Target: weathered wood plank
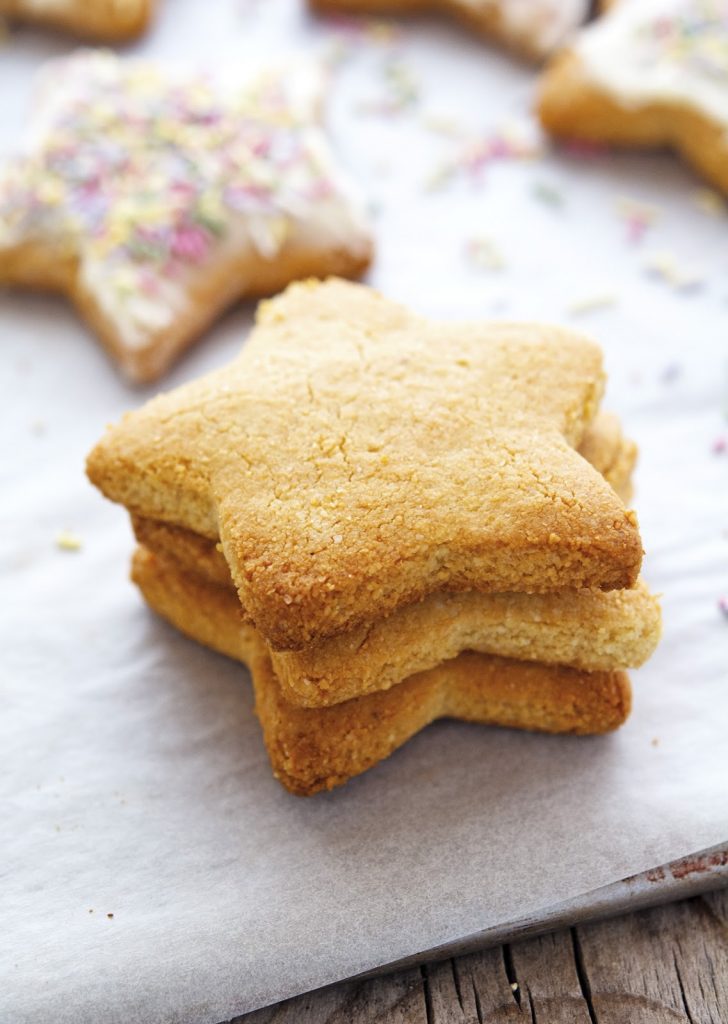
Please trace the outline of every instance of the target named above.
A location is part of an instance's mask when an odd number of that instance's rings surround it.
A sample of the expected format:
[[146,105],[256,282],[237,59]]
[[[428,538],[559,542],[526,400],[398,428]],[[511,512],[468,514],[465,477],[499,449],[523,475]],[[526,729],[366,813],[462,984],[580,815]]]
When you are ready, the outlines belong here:
[[378,979],[347,983],[294,999],[240,1018],[233,1024],[728,1024],[728,889],[701,897],[603,922],[593,923]]
[[298,997],[235,1019],[234,1024],[328,1024],[420,1024],[428,1024],[421,970],[416,968],[391,976],[347,983]]
[[595,1020],[600,1024],[668,1024],[724,1024],[728,1019],[728,936],[702,898],[695,899],[634,914],[597,924],[584,924],[575,929],[576,958]]

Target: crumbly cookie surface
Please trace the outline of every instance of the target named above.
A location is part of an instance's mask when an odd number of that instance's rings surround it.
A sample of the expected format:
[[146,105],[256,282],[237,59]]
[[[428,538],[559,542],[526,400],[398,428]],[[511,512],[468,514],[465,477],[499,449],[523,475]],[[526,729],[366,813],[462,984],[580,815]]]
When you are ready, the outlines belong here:
[[464,22],[476,31],[501,42],[531,59],[539,61],[564,43],[575,29],[584,22],[589,10],[588,0],[308,0],[311,8],[325,13],[406,14],[435,12],[450,15]]
[[586,673],[563,667],[524,663],[470,652],[427,672],[420,673],[387,691],[372,694],[331,707],[311,709],[295,706],[285,699],[263,642],[251,626],[241,625],[236,599],[228,589],[191,578],[140,548],[133,559],[133,577],[151,607],[187,635],[249,665],[253,679],[257,711],[275,776],[292,794],[307,795],[333,788],[378,763],[432,721],[443,716],[507,727],[558,733],[591,734],[611,731],[621,725],[629,714],[631,699],[630,681],[623,672]]
[[141,34],[147,27],[156,7],[156,0],[0,0],[0,15],[21,21],[60,29],[97,42],[119,42],[131,39]]
[[605,15],[579,35],[568,52],[559,56],[542,81],[539,104],[542,122],[553,134],[630,146],[672,146],[720,188],[728,190],[728,2],[724,0],[623,0],[609,4]]
[[[565,591],[549,595],[463,593],[459,594],[436,593],[381,620],[366,624],[301,652],[271,652],[272,664],[283,694],[290,703],[310,707],[330,705],[395,685],[411,674],[428,669],[468,649],[521,660],[566,665],[588,671],[609,671],[639,666],[651,655],[660,635],[660,610],[657,602],[642,582],[632,589],[619,591]],[[233,585],[229,569],[218,544],[182,528],[136,516],[131,518],[138,543],[186,575],[230,589]],[[600,412],[585,434],[578,451],[623,491],[627,489],[637,450],[635,444],[623,436],[619,422],[612,414]],[[245,621],[245,610],[240,606],[241,621]]]
[[[308,707],[325,707],[395,686],[410,675],[430,669],[468,650],[525,661],[562,665],[587,671],[613,671],[640,666],[652,653],[660,636],[660,609],[656,600],[640,580],[634,588],[619,591],[567,590],[552,594],[484,594],[476,592],[453,594],[438,592],[373,623],[358,627],[304,651],[270,651],[270,658],[283,695],[291,704]],[[223,587],[235,594],[225,561],[213,559],[214,544],[179,528],[136,517],[135,537],[147,550],[190,579]],[[237,607],[241,624],[248,622],[243,607]]]
[[323,83],[317,69],[303,64],[242,75],[232,69],[208,75],[142,60],[126,60],[104,51],[83,51],[48,65],[40,78],[35,117],[25,153],[10,162],[0,174],[0,282],[66,291],[130,377],[136,380],[154,379],[229,302],[246,295],[267,294],[303,273],[361,274],[371,256],[371,241],[357,201],[337,168],[317,121]]
[[595,345],[569,331],[535,325],[434,323],[417,317],[365,287],[335,280],[298,284],[259,308],[257,329],[232,365],[153,401],[109,430],[88,458],[89,477],[108,496],[141,516],[170,522],[221,542],[243,605],[272,647],[301,649],[440,590],[549,592],[567,587],[624,588],[635,583],[643,554],[635,517],[596,470],[574,451],[594,414],[604,385],[600,352]]

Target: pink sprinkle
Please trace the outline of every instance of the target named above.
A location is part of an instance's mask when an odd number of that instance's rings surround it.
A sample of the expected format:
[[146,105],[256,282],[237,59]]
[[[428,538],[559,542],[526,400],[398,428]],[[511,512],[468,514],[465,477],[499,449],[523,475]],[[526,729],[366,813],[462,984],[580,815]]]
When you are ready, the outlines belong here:
[[718,608],[724,617],[728,619],[728,597],[723,596],[718,599]]
[[633,244],[637,244],[641,242],[650,224],[647,219],[637,214],[627,218],[626,224],[627,228],[627,237],[629,242]]
[[724,454],[728,449],[728,442],[725,437],[719,437],[714,441],[711,449],[713,454],[717,455]]
[[170,249],[171,255],[175,258],[194,263],[200,263],[205,259],[209,246],[209,238],[207,234],[202,228],[193,226],[183,226],[178,228],[172,238]]

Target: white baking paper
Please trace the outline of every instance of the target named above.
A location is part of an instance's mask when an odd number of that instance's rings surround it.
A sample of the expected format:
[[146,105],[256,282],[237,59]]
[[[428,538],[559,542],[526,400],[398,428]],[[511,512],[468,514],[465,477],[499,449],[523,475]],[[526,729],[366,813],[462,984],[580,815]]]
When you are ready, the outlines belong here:
[[[156,29],[131,51],[215,63],[300,49],[328,57],[335,41],[341,60],[332,84],[329,120],[336,147],[370,197],[379,244],[372,282],[423,312],[449,317],[538,318],[581,326],[603,344],[611,380],[608,400],[642,448],[637,494],[649,583],[664,594],[665,637],[650,665],[634,674],[634,715],[617,735],[594,739],[544,737],[447,722],[429,728],[385,763],[336,792],[304,801],[288,795],[271,777],[244,669],[185,640],[147,611],[126,576],[131,539],[123,511],[107,503],[84,481],[83,458],[107,423],[148,397],[123,385],[93,339],[61,300],[7,294],[0,299],[3,584],[1,758],[0,1021],[67,1024],[208,1024],[539,910],[728,838],[728,624],[717,604],[727,588],[725,385],[728,350],[728,219],[706,212],[700,182],[669,156],[547,154],[531,161],[488,160],[481,177],[464,172],[467,139],[482,139],[528,112],[534,72],[452,27],[429,22],[404,27],[399,38],[314,23],[294,1],[163,0]],[[25,121],[31,74],[46,56],[67,51],[67,40],[20,30],[7,39],[0,56],[0,138],[3,151],[12,148]],[[247,336],[251,310],[247,306],[229,315],[179,365],[166,383],[171,386],[227,361]],[[655,219],[637,242],[619,211],[620,197],[655,204]],[[683,278],[692,267],[705,276],[693,290],[647,275],[645,264],[655,252]],[[482,265],[467,252],[502,254],[501,270]],[[80,538],[81,551],[63,550],[56,541],[64,529]]]

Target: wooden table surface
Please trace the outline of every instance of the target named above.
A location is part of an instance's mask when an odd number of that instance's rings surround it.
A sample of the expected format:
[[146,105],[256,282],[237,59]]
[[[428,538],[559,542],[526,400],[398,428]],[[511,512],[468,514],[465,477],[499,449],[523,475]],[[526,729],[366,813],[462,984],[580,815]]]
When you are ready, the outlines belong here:
[[517,1021],[526,1024],[728,1024],[728,888],[717,892],[606,921],[586,924],[381,978],[341,984],[236,1018],[234,1024],[506,1024]]

